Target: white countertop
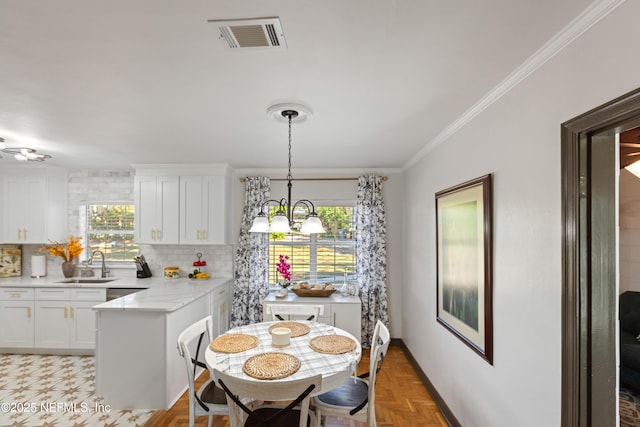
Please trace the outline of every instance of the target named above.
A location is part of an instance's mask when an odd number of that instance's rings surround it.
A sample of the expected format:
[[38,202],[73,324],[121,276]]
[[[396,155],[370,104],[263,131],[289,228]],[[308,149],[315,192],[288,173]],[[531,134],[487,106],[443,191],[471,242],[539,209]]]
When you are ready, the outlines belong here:
[[170,312],[178,309],[209,293],[214,289],[227,283],[232,278],[215,278],[194,280],[186,278],[172,279],[165,279],[161,277],[155,277],[140,279],[133,277],[113,277],[113,281],[99,284],[73,283],[59,283],[65,278],[61,276],[48,276],[41,278],[20,277],[0,278],[0,287],[55,287],[74,288],[79,287],[102,288],[139,288],[143,290],[119,298],[96,305],[93,309],[98,310],[160,311]]
[[180,279],[164,280],[162,285],[150,287],[145,290],[131,294],[94,306],[93,310],[117,310],[140,311],[174,311],[200,298],[215,289],[231,281],[231,278],[215,278],[199,280],[186,279]]

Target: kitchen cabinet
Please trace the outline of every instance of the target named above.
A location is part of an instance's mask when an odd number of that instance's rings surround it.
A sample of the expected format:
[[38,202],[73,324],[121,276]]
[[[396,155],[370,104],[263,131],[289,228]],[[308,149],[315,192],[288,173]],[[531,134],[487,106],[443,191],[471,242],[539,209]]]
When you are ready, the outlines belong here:
[[[300,297],[291,292],[283,299],[277,299],[274,293],[270,293],[263,302],[263,321],[271,321],[272,317],[267,307],[268,305],[293,304],[298,304],[321,305],[322,307],[320,316],[317,321],[337,327],[346,331],[353,335],[356,339],[361,340],[361,302],[358,296],[350,296],[346,297],[339,294],[335,293],[328,297]],[[291,318],[285,320],[301,320],[299,319]]]
[[179,176],[157,176],[147,175],[141,176],[135,175],[135,231],[137,243],[156,244],[177,244],[179,240]]
[[156,244],[229,244],[229,229],[227,228],[230,191],[230,169],[228,165],[216,164],[187,165],[181,164],[169,165],[133,164],[136,171],[135,182],[135,202],[136,214],[135,219],[136,239],[137,243]]
[[0,348],[70,349],[81,350],[91,350],[95,348],[95,314],[92,307],[106,300],[106,288],[71,288],[50,287],[46,288],[0,288]]
[[70,327],[70,337],[69,348],[76,349],[94,349],[96,337],[96,314],[93,307],[99,303],[106,301],[106,289],[82,288],[71,289],[69,302],[71,322]]
[[226,244],[226,229],[227,217],[226,213],[227,207],[226,181],[224,176],[180,176],[180,244]]
[[93,349],[95,345],[95,314],[90,308],[106,300],[106,288],[36,288],[35,293],[35,348]]
[[69,348],[69,333],[70,323],[68,302],[64,301],[52,301],[47,300],[43,301],[35,301],[35,337],[34,346],[37,348]]
[[3,203],[5,207],[3,224],[5,241],[12,243],[38,243],[46,241],[46,181],[44,176],[35,175],[23,177],[6,177],[3,181],[3,192],[4,198]]
[[0,293],[0,347],[5,348],[32,348],[34,344],[34,325],[33,306],[34,302],[33,295],[33,289],[15,288],[1,288]]
[[2,220],[1,241],[5,243],[30,244],[37,244],[64,239],[66,235],[67,214],[66,209],[66,172],[58,170],[54,171],[46,170],[40,173],[34,173],[29,169],[20,172],[9,169],[2,171],[0,178],[2,182]]

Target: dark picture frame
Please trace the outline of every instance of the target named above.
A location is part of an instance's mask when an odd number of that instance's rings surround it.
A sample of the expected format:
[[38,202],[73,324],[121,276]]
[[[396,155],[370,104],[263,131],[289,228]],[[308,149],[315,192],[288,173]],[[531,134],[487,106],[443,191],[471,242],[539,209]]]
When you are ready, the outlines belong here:
[[493,240],[492,197],[492,173],[480,177],[435,193],[436,209],[437,308],[437,321],[489,363],[493,365],[492,265]]

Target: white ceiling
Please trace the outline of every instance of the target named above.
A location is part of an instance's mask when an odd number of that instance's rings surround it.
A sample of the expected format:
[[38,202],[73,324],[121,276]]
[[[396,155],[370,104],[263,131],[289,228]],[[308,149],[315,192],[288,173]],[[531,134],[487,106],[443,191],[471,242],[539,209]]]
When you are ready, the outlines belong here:
[[[126,168],[135,163],[226,163],[235,168],[286,168],[287,125],[268,118],[265,111],[270,105],[283,102],[303,103],[315,113],[310,121],[293,126],[293,168],[399,168],[591,4],[590,0],[267,0],[205,1],[114,0],[106,1],[68,0],[0,0],[0,134],[11,147],[26,145],[53,156],[47,163],[72,168]],[[253,18],[278,15],[289,47],[281,50],[228,50],[209,19]],[[5,154],[0,166],[18,163]]]

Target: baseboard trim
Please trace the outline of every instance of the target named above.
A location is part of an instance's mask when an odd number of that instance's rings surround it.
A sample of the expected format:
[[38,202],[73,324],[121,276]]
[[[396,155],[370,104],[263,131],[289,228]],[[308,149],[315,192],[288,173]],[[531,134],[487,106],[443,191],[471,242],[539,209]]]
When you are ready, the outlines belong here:
[[402,339],[396,338],[392,338],[391,345],[396,345],[400,347],[408,359],[411,365],[416,372],[418,376],[444,417],[451,427],[462,427],[460,423],[445,402],[419,365]]

